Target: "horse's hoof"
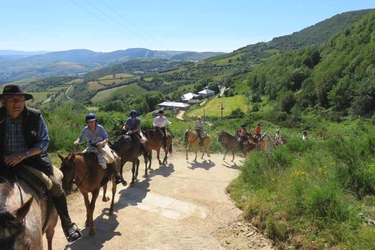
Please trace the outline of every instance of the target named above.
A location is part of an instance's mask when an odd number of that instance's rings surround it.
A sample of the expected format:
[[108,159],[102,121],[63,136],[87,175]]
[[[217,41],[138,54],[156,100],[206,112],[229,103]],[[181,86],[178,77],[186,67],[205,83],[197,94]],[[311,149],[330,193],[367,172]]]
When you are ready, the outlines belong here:
[[94,236],[96,234],[96,230],[93,230],[89,232],[90,237],[91,236]]
[[109,210],[109,215],[113,215],[113,210]]
[[127,186],[127,182],[124,180],[123,179],[122,184],[123,186]]
[[111,199],[108,197],[103,197],[102,201],[105,202],[107,202]]

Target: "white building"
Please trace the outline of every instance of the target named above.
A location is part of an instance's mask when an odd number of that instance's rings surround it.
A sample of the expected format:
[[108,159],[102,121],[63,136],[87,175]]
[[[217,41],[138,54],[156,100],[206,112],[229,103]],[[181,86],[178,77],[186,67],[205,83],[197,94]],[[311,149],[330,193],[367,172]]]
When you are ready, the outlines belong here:
[[197,94],[196,94],[189,92],[191,93],[187,93],[182,96],[181,97],[181,101],[186,102],[193,99],[197,99],[201,96]]
[[158,104],[160,108],[168,109],[173,110],[185,110],[189,109],[190,105],[185,103],[180,102],[176,102],[166,101],[159,104]]
[[197,93],[203,98],[207,98],[211,97],[215,95],[215,92],[209,89],[205,89]]

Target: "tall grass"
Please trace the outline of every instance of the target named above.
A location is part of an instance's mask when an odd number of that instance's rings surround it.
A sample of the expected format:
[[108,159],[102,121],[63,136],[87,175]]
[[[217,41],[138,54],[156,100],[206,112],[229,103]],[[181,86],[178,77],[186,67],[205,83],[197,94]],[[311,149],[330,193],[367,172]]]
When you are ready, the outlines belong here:
[[[296,138],[291,138],[286,145],[275,148],[271,153],[253,152],[243,166],[239,178],[233,181],[227,189],[231,196],[236,202],[238,206],[244,209],[244,216],[269,237],[274,240],[279,248],[320,249],[332,248],[343,249],[374,249],[375,241],[374,235],[375,231],[375,214],[371,206],[364,201],[375,194],[375,166],[374,153],[375,141],[373,137],[374,128],[363,123],[354,122],[351,126],[356,128],[356,136],[344,133],[342,129],[329,133],[326,139],[315,138],[306,143]],[[364,223],[364,217],[369,221],[374,224]]]

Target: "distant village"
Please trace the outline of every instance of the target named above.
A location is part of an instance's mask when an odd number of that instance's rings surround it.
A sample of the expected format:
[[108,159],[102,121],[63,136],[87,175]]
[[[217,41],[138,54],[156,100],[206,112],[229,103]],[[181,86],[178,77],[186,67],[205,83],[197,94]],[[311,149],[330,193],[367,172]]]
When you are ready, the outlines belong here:
[[158,104],[160,108],[159,110],[154,110],[152,115],[157,116],[159,111],[160,110],[170,110],[174,111],[183,110],[188,110],[190,107],[190,105],[201,103],[202,99],[210,98],[214,96],[215,96],[215,91],[209,89],[205,89],[197,93],[192,93],[190,92],[185,94],[181,96],[181,102],[168,101],[164,101],[164,102]]

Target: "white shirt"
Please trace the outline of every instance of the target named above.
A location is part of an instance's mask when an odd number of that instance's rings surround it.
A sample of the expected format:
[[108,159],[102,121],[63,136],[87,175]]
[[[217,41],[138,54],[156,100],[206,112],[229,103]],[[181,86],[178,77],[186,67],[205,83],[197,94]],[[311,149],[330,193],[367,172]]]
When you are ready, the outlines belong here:
[[171,122],[164,116],[162,117],[159,116],[155,118],[153,124],[154,126],[159,127],[165,127],[166,124],[170,125],[173,123]]

